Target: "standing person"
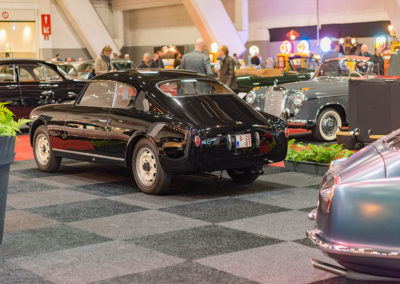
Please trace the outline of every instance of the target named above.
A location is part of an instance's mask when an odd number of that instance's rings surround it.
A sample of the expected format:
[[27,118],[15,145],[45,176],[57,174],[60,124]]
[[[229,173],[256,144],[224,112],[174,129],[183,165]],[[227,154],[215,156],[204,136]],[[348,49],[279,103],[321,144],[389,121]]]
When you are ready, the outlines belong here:
[[151,54],[149,53],[145,53],[143,56],[143,58],[141,62],[138,67],[139,68],[149,68],[153,67],[151,65]]
[[161,58],[161,52],[156,52],[153,54],[153,58],[151,62],[151,67],[154,68],[164,68],[164,66],[163,62]]
[[238,57],[236,53],[234,53],[233,56],[234,62],[235,60],[235,65],[236,69],[240,69],[241,65],[241,64]]
[[181,65],[181,54],[176,53],[174,56],[174,67],[175,69]]
[[102,50],[101,54],[95,59],[95,66],[94,64],[95,74],[98,75],[102,74],[112,71],[111,59],[110,58],[112,52],[112,48],[108,45],[106,45]]
[[229,50],[227,46],[224,45],[219,48],[218,53],[218,54],[221,59],[221,64],[219,72],[219,80],[223,83],[225,84],[233,90],[237,90],[237,86],[235,74],[235,60],[231,57],[229,55]]
[[[367,61],[372,61],[373,57],[373,55],[368,52],[368,46],[366,44],[362,44],[360,54],[359,52],[359,56],[367,57],[368,58]],[[367,64],[364,62],[362,62],[357,65],[357,66],[360,71],[365,73],[366,71],[367,73],[368,68]]]
[[261,63],[260,58],[257,52],[251,59],[251,64],[257,66],[259,66]]
[[382,51],[380,48],[376,48],[375,50],[375,54],[373,56],[372,60],[375,65],[374,66],[374,72],[379,75],[384,75],[384,60],[382,56]]
[[337,58],[342,56],[344,54],[340,53],[340,45],[339,41],[332,41],[331,44],[331,49],[326,53],[325,54],[322,58],[322,62],[324,62],[326,60],[333,58]]
[[206,48],[206,44],[203,39],[198,39],[195,43],[195,49],[191,52],[183,56],[181,65],[183,70],[188,70],[196,72],[202,74],[210,76],[214,75],[214,73],[211,68],[210,59],[207,55],[203,54]]

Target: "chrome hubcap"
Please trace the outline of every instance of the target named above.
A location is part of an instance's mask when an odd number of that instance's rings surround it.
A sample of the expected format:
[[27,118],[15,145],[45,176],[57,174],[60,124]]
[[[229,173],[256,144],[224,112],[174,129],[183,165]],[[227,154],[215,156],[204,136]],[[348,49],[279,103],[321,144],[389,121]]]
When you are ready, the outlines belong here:
[[38,162],[42,165],[47,165],[48,161],[49,163],[50,155],[50,148],[48,138],[43,134],[39,134],[36,139],[35,150],[36,157]]
[[154,155],[152,151],[148,148],[144,148],[140,149],[136,158],[136,169],[137,175],[141,183],[145,185],[146,186],[150,186],[155,182],[157,174],[157,169],[156,160]]
[[335,117],[331,115],[328,116],[323,119],[322,124],[322,129],[325,134],[329,136],[335,135],[337,131],[338,127],[338,123]]

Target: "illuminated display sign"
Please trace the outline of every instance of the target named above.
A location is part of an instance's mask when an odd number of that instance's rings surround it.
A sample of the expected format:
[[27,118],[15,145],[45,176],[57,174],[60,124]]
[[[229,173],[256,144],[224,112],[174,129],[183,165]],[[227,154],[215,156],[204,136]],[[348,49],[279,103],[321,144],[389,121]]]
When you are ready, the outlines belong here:
[[281,43],[280,49],[281,53],[283,53],[287,54],[291,52],[292,48],[292,44],[288,41],[286,40],[287,41],[283,41],[282,45]]
[[327,52],[330,51],[331,47],[331,42],[332,42],[330,38],[326,37],[325,37],[321,39],[320,43],[320,47],[323,52]]
[[301,40],[297,45],[297,51],[301,53],[308,53],[310,50],[309,42],[305,40]]

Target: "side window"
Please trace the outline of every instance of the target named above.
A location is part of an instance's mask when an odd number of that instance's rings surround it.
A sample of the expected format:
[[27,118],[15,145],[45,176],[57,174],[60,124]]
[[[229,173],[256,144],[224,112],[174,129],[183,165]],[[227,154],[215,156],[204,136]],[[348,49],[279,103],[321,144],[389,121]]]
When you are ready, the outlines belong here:
[[133,103],[136,97],[137,93],[136,89],[128,85],[121,83],[117,83],[117,94],[115,99],[115,103],[114,107],[119,108],[124,108],[128,107],[131,103]]
[[50,81],[62,81],[62,79],[60,75],[54,70],[49,66],[47,65],[45,65],[45,67],[47,75],[47,79]]
[[6,82],[15,82],[15,78],[14,69],[12,65],[0,65],[0,83]]
[[41,81],[46,81],[46,70],[44,66],[42,65],[37,65],[36,67],[32,69],[33,71],[33,72],[37,78]]
[[23,67],[19,67],[18,69],[19,81],[22,82],[36,82],[38,81],[28,70]]
[[116,83],[109,81],[95,81],[90,83],[82,97],[77,105],[83,106],[102,107],[112,107],[113,103],[115,92]]

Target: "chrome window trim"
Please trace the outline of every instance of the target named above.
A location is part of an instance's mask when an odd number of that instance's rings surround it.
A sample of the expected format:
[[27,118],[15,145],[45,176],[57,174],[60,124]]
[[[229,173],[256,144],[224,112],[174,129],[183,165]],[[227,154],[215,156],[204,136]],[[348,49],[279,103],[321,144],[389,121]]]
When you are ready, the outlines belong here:
[[80,152],[70,150],[66,150],[54,148],[51,150],[58,152],[62,152],[66,153],[79,155],[83,156],[87,156],[89,157],[105,159],[119,161],[125,161],[125,159],[121,158],[112,157],[101,155],[88,153]]

